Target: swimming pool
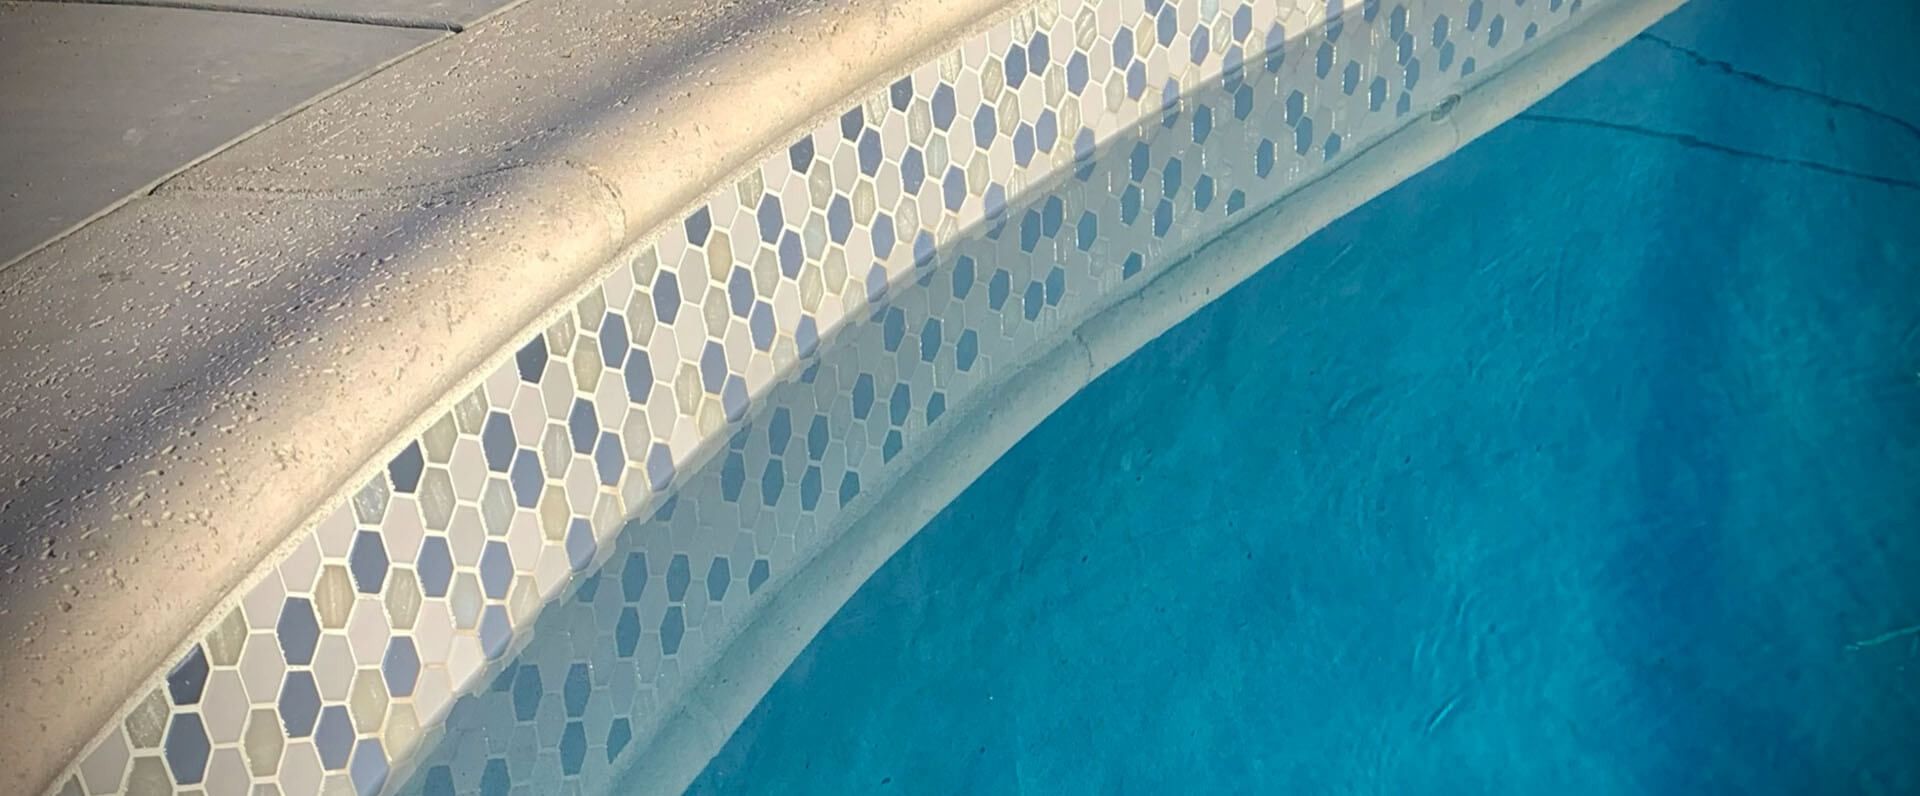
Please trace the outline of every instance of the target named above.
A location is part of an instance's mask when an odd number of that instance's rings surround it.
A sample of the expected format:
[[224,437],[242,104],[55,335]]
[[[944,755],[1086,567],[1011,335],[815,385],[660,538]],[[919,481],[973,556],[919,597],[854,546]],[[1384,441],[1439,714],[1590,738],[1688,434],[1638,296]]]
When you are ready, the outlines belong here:
[[1913,8],[1839,14],[1785,3],[1694,2],[1520,118],[1321,232],[1088,387],[1014,448],[871,579],[798,658],[693,787],[696,792],[1249,792],[1905,793],[1920,788],[1920,770],[1902,750],[1920,746],[1920,700],[1910,686],[1920,654],[1920,489],[1920,137],[1908,32],[1920,29]]

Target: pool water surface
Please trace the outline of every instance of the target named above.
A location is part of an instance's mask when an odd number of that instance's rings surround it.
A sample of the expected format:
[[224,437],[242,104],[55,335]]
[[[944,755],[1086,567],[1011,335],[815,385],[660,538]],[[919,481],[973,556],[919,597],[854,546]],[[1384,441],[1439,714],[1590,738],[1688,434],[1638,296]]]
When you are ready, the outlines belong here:
[[1026,437],[868,582],[789,669],[692,788],[698,793],[1920,793],[1920,520],[1920,136],[1916,8],[1888,2],[1841,13],[1794,3],[1697,0],[1524,115],[1324,230],[1097,381]]

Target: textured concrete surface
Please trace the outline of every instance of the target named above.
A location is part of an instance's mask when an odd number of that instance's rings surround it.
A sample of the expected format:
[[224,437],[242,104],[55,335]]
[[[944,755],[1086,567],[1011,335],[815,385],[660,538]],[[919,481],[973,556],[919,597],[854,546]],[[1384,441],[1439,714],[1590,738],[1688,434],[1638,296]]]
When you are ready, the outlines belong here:
[[0,273],[0,440],[0,731],[9,750],[0,792],[41,789],[127,699],[146,687],[178,645],[224,602],[233,586],[288,537],[385,461],[394,445],[586,284],[627,240],[662,223],[842,98],[858,94],[946,36],[994,15],[1001,0],[751,0],[718,6],[699,0],[663,0],[640,11],[619,0],[531,0],[376,74],[227,150]]
[[6,263],[174,171],[326,91],[443,34],[431,31],[182,9],[52,3],[0,4],[0,143],[0,263]]

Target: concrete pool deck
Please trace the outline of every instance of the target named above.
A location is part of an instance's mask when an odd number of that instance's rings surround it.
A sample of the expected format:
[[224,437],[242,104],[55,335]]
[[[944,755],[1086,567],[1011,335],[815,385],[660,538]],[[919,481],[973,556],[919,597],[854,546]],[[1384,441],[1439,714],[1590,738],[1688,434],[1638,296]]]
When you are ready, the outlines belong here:
[[[1325,16],[1259,3],[1277,36],[1240,19],[1251,8],[1148,3],[1136,70],[1119,63],[1118,6],[984,2],[656,3],[640,14],[608,0],[527,0],[270,125],[0,272],[0,356],[15,372],[0,388],[5,575],[0,581],[9,789],[88,792],[274,782],[285,792],[394,790],[435,746],[451,703],[503,669],[562,590],[621,553],[670,493],[714,481],[718,494],[741,491],[729,468],[706,465],[818,345],[899,347],[897,313],[864,324],[867,307],[967,242],[1001,239],[999,214],[1025,211],[1009,245],[1033,245],[1061,203],[1038,192],[1089,166],[1165,186],[1153,238],[1167,236],[1176,185],[1213,214],[1089,288],[1044,270],[1075,247],[1040,252],[1022,307],[1047,328],[1006,333],[1001,373],[1100,308],[1141,265],[1153,276],[1227,224],[1233,173],[1188,175],[1142,133],[1201,90],[1221,90],[1220,130],[1238,95],[1226,63],[1277,42],[1298,49],[1279,80],[1324,81],[1305,112],[1271,96],[1276,131],[1286,124],[1286,186],[1313,185],[1351,140],[1350,156],[1444,105],[1438,153],[1412,148],[1399,168],[1418,168],[1520,107],[1447,98],[1500,72],[1494,55],[1521,52],[1519,23],[1502,52],[1502,21],[1439,2],[1413,16],[1400,6],[1349,11],[1381,31],[1339,75]],[[713,616],[753,617],[824,542],[885,495],[887,483],[836,482],[844,514],[799,520],[809,539],[774,541],[820,475],[795,463],[788,489],[764,466],[765,542],[751,516],[694,525],[741,537],[677,542],[640,561],[633,600],[649,614],[640,633],[681,678],[646,687],[663,702],[649,719],[595,717],[601,780],[662,742],[703,663],[742,660],[726,646],[738,623],[702,629],[689,584],[710,596]],[[898,453],[907,397],[953,376],[929,372],[894,385],[894,429],[820,455],[849,468]],[[1128,259],[1113,242],[1138,212],[1109,191],[1074,224],[1080,255]],[[964,92],[955,133],[981,150],[935,183],[928,119],[956,114],[935,85]],[[1089,53],[1108,107],[1086,110],[1085,152],[1064,111],[1069,81],[1084,84]],[[424,781],[473,791],[494,771],[492,758],[457,765],[429,756]],[[838,233],[841,203],[858,208],[862,233],[818,262],[804,235]],[[1671,3],[1592,3],[1588,20],[1646,25]],[[1489,65],[1472,84],[1448,74],[1451,24]],[[1181,126],[1190,163],[1205,164],[1213,109]],[[1440,77],[1393,62],[1424,26]],[[875,386],[850,382],[832,412],[864,420]],[[1276,156],[1270,140],[1225,165],[1265,178]],[[927,364],[946,352],[938,323],[914,324]],[[532,684],[573,703],[573,670]],[[1007,85],[1000,121],[971,84]],[[1239,200],[1251,212],[1296,189],[1276,185]],[[566,739],[534,756],[579,771]],[[1162,329],[1194,305],[1184,294],[1152,316]],[[875,191],[906,217],[915,223],[872,215]],[[786,176],[791,171],[847,172],[848,183]],[[1003,267],[973,300],[1009,291]],[[1405,84],[1397,114],[1387,99],[1387,73]],[[1539,92],[1572,73],[1528,72]],[[579,668],[601,690],[613,665]],[[1132,157],[1109,139],[1140,135]],[[758,348],[762,314],[778,334]],[[1604,48],[1557,66],[1576,71]],[[1103,367],[1131,349],[1098,350]],[[1374,68],[1378,90],[1354,91]]]
[[[630,239],[669,218],[796,126],[947,34],[985,19],[999,2],[651,2],[641,13],[612,0],[537,0],[412,55],[239,142],[0,271],[0,358],[12,372],[0,389],[0,482],[8,485],[0,509],[0,634],[9,761],[0,784],[15,793],[41,789],[257,565],[335,496],[350,494],[422,414],[573,294]],[[9,248],[23,251],[204,153],[213,143],[181,146],[68,191],[33,192],[89,158],[53,157],[44,172],[8,167],[26,202],[6,217],[47,216],[8,234]],[[25,4],[8,6],[6,23],[72,13],[200,15],[186,25],[213,47],[248,25],[295,25],[279,18],[166,9]],[[177,138],[221,142],[306,101],[326,80],[263,91],[255,113],[209,113]],[[373,43],[424,34],[371,27],[341,47],[359,56],[340,79],[399,55]],[[60,116],[61,103],[26,137],[42,148],[103,120]],[[40,62],[20,62],[5,96],[9,109],[47,90]],[[103,69],[93,84],[121,88],[133,75]],[[282,72],[311,75],[312,62],[292,61]],[[235,68],[273,68],[266,53]]]

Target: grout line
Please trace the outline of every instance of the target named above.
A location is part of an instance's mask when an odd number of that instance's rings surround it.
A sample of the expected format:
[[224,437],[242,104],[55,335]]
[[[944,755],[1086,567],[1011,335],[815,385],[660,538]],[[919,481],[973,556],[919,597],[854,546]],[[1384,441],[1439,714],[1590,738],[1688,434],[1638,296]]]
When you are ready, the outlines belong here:
[[465,28],[459,23],[428,18],[366,14],[338,13],[316,10],[248,7],[231,3],[196,0],[21,0],[27,2],[80,5],[103,5],[166,8],[289,18],[393,28],[431,30],[460,34]]

